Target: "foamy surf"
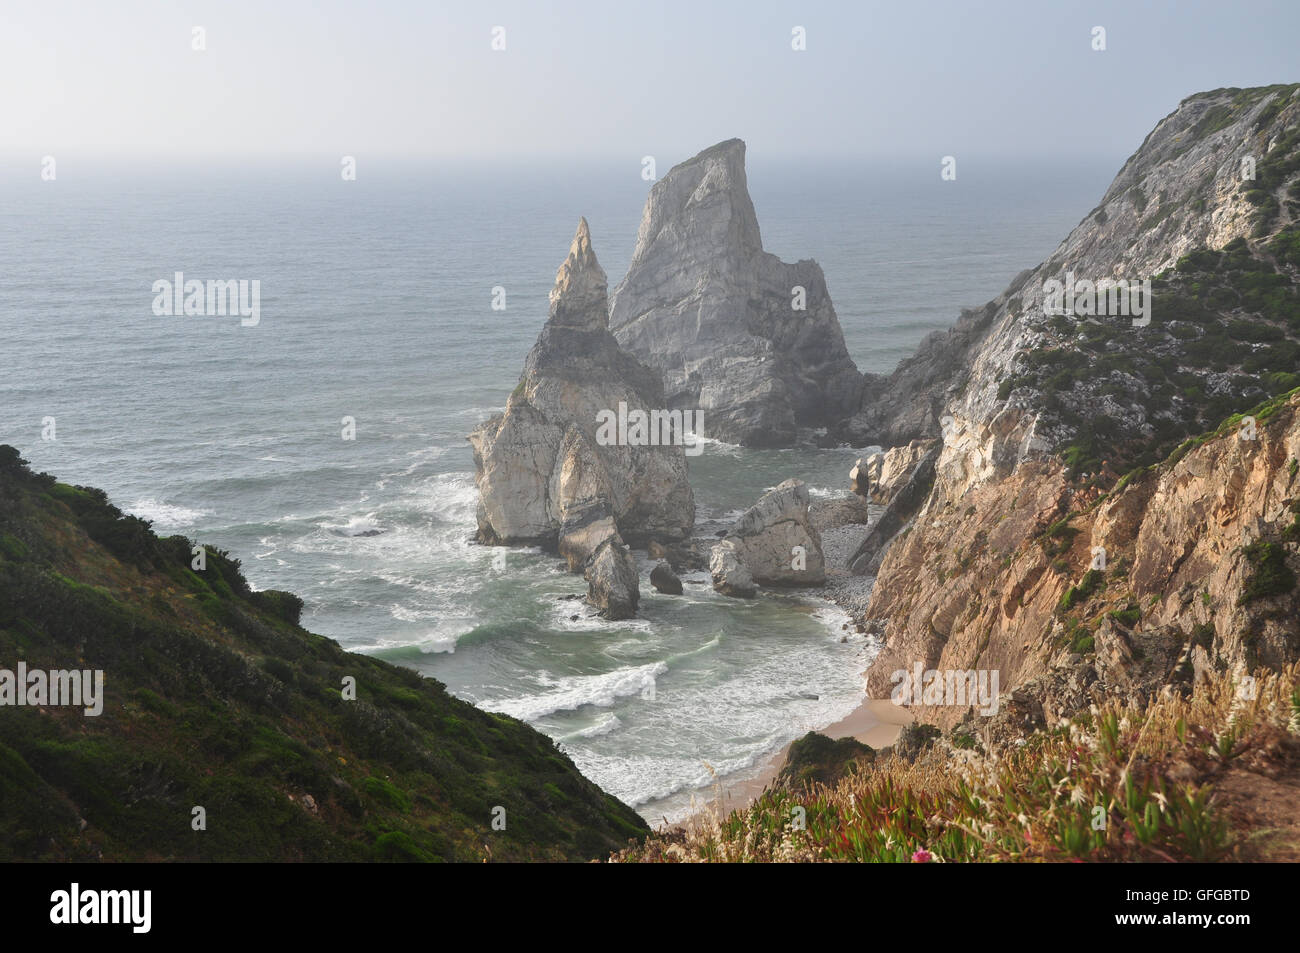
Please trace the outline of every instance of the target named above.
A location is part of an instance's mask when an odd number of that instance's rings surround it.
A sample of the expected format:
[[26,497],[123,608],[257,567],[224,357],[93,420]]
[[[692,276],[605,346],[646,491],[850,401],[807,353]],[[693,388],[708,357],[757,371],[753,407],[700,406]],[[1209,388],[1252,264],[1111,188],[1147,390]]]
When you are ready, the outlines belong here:
[[530,722],[558,712],[576,710],[589,705],[601,707],[612,706],[619,698],[639,695],[645,697],[653,694],[657,677],[669,669],[665,662],[658,662],[592,676],[567,676],[553,681],[556,687],[551,691],[517,698],[484,701],[478,706],[490,711],[497,711]]
[[204,516],[209,514],[209,510],[191,507],[150,498],[146,498],[135,502],[127,508],[127,512],[140,518],[151,521],[156,529],[163,528],[175,529],[192,526]]

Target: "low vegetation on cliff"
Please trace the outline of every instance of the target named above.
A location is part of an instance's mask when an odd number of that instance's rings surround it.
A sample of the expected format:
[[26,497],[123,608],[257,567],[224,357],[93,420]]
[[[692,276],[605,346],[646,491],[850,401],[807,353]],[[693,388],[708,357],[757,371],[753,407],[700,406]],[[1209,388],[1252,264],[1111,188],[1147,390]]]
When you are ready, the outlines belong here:
[[[1058,447],[1075,477],[1087,473],[1103,487],[1130,468],[1158,463],[1185,438],[1209,429],[1238,408],[1300,387],[1300,278],[1285,256],[1300,233],[1300,227],[1290,226],[1266,243],[1237,238],[1220,251],[1200,249],[1182,256],[1176,266],[1153,279],[1153,313],[1159,317],[1146,328],[1134,328],[1110,318],[1083,320],[1060,316],[1045,319],[1040,329],[1048,338],[1040,348],[1025,353],[999,385],[1000,399],[1026,388],[1035,393],[1048,422],[1072,435]],[[1146,417],[1147,430],[1132,425]]]
[[[992,748],[978,735],[959,731],[932,740],[913,761],[885,752],[874,758],[858,756],[846,776],[830,785],[802,780],[817,771],[807,763],[783,785],[771,787],[752,806],[725,816],[701,814],[683,828],[657,834],[612,858],[624,862],[794,861],[799,862],[1130,861],[1300,860],[1300,664],[1279,672],[1259,671],[1252,680],[1226,672],[1205,680],[1186,694],[1171,690],[1137,707],[1112,701],[1011,746]],[[819,747],[838,766],[842,753],[826,742]]]

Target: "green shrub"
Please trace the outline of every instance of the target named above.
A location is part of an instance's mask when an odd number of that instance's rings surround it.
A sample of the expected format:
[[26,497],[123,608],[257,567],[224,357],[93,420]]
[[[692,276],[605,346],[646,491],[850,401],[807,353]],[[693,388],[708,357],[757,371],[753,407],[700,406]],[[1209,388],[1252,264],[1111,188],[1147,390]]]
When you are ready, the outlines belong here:
[[1137,605],[1130,603],[1125,609],[1119,610],[1113,610],[1108,612],[1108,616],[1112,619],[1130,628],[1139,621],[1141,616],[1141,610]]
[[379,836],[373,846],[375,860],[391,862],[427,862],[433,859],[428,853],[420,849],[411,836],[399,831],[389,831]]
[[1286,550],[1280,543],[1259,541],[1245,547],[1242,551],[1254,571],[1247,581],[1238,600],[1238,605],[1244,605],[1256,600],[1291,592],[1296,586],[1296,575],[1286,564]]
[[252,594],[253,602],[262,609],[294,625],[298,625],[304,604],[302,598],[293,593],[279,590],[262,590]]
[[411,805],[409,796],[384,779],[371,776],[364,779],[361,785],[363,791],[376,800],[403,813],[409,812]]
[[1059,607],[1062,611],[1067,611],[1087,600],[1092,595],[1101,587],[1105,574],[1098,570],[1090,570],[1086,572],[1078,585],[1069,587],[1062,597]]

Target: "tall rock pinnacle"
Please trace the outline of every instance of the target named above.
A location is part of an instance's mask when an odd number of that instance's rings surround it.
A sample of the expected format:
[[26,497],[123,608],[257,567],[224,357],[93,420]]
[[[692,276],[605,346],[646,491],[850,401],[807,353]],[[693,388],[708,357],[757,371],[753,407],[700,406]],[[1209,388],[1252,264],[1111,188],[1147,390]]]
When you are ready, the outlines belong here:
[[584,216],[580,221],[566,258],[558,270],[553,288],[549,294],[551,323],[583,328],[603,329],[608,327],[607,277],[596,258],[591,242],[588,224]]
[[621,348],[608,327],[606,277],[593,252],[587,221],[582,219],[550,295],[550,315],[526,360],[519,385],[508,400],[505,412],[483,423],[470,434],[480,498],[477,517],[479,541],[490,544],[543,546],[556,549],[574,572],[583,572],[589,584],[588,598],[608,618],[626,618],[635,612],[639,596],[638,567],[628,547],[654,541],[678,541],[689,535],[694,523],[694,499],[687,478],[684,446],[680,443],[644,445],[628,440],[598,439],[601,415],[665,409],[661,376]]
[[624,348],[663,372],[669,407],[702,410],[704,432],[710,437],[749,446],[790,446],[799,427],[834,427],[858,409],[864,380],[850,358],[820,267],[809,259],[791,265],[763,251],[757,218],[747,189],[744,142],[736,138],[717,144],[675,167],[650,189],[631,266],[613,294],[609,326]]

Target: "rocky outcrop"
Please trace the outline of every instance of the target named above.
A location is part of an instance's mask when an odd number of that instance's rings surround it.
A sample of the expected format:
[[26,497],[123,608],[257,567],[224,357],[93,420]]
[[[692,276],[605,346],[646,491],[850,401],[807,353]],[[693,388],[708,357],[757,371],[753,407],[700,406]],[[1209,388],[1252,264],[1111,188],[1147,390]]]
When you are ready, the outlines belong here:
[[[1230,430],[1178,444],[1294,384],[1298,330],[1288,318],[1300,304],[1300,274],[1290,253],[1300,216],[1300,86],[1218,91],[1188,98],[1157,126],[1094,209],[1041,267],[1020,274],[994,302],[965,314],[952,331],[930,337],[890,378],[868,380],[863,410],[849,426],[855,441],[897,447],[914,439],[937,439],[930,484],[910,514],[875,527],[852,564],[855,572],[877,572],[866,620],[883,628],[886,644],[868,674],[868,694],[887,698],[897,669],[995,670],[1016,718],[1057,718],[1110,692],[1130,697],[1208,670],[1281,664],[1300,655],[1296,502],[1300,495],[1295,396],[1260,412],[1260,437],[1252,444]],[[1045,284],[1071,274],[1080,280],[1153,280],[1148,324],[1115,314],[1047,315]],[[950,727],[966,712],[945,705],[918,712],[919,719]],[[1258,180],[1242,180],[1244,158],[1259,162]],[[1269,287],[1268,300],[1251,289]]]
[[655,589],[663,594],[678,595],[683,594],[683,586],[681,581],[667,562],[656,564],[650,575],[650,580]]
[[[858,458],[850,472],[850,492],[865,499],[871,496],[872,483],[871,474],[867,459]],[[878,476],[879,470],[878,464],[875,468]]]
[[610,326],[622,345],[663,372],[669,407],[703,411],[703,434],[723,441],[757,447],[792,446],[798,428],[835,427],[859,407],[863,380],[849,356],[821,268],[809,259],[791,265],[763,251],[757,218],[746,186],[744,142],[735,138],[712,147],[673,168],[653,186],[646,204],[631,265],[613,295]]
[[620,620],[634,617],[639,601],[639,572],[635,558],[616,532],[601,541],[585,566],[584,577],[588,584],[588,601],[599,609],[601,617],[611,620]]
[[762,497],[742,515],[724,539],[714,546],[710,566],[717,590],[746,589],[749,581],[766,586],[803,586],[824,584],[826,576],[820,533],[810,517],[808,488],[802,481],[791,479],[782,483]]
[[709,569],[712,576],[714,588],[723,595],[739,598],[754,598],[758,592],[752,576],[740,558],[738,545],[734,540],[724,539],[713,546],[710,554]]
[[623,618],[635,610],[638,595],[636,563],[627,548],[653,540],[676,541],[688,538],[694,519],[694,506],[679,429],[660,436],[655,445],[630,445],[604,439],[602,416],[664,410],[665,404],[660,376],[621,348],[608,329],[606,279],[592,248],[586,219],[582,219],[550,296],[550,314],[504,412],[483,423],[471,435],[479,493],[478,540],[490,544],[542,545],[559,551],[571,570],[586,573],[591,601],[609,618]]
[[876,575],[890,543],[924,505],[933,487],[938,448],[933,446],[919,459],[889,495],[891,501],[848,561],[850,570],[859,575]]
[[875,503],[888,504],[909,481],[917,465],[934,445],[933,440],[913,440],[905,445],[874,453],[863,459],[859,459],[850,473],[851,485],[855,493],[865,496]]

